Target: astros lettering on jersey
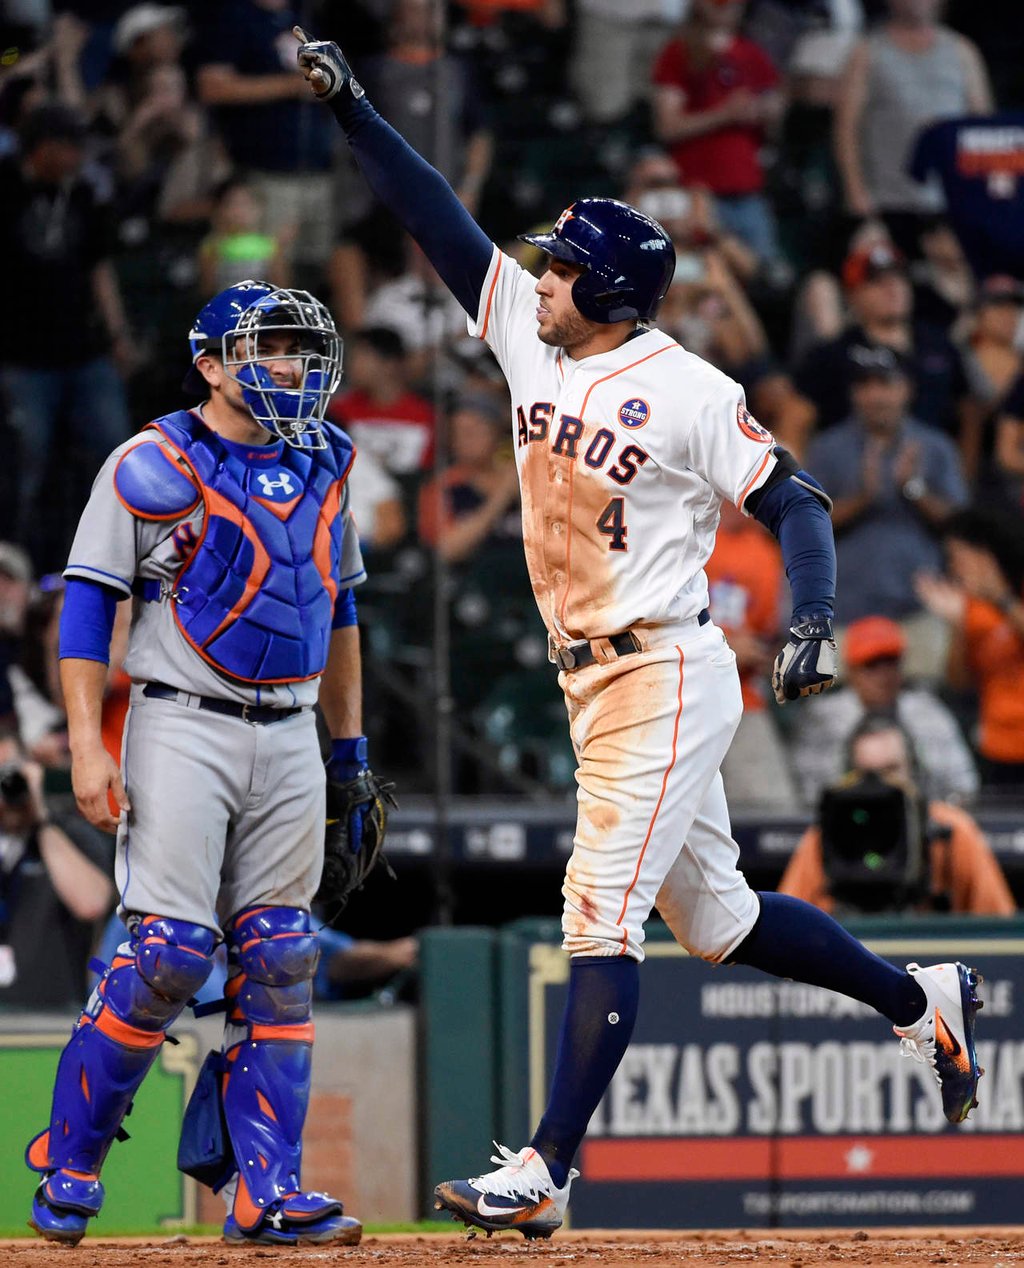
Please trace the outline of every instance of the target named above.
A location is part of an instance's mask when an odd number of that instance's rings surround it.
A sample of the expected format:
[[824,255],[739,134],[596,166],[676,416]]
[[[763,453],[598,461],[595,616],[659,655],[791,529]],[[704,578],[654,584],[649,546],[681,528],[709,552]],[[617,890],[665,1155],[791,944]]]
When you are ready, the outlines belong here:
[[516,457],[522,491],[524,544],[531,582],[540,612],[555,645],[606,636],[640,625],[669,623],[695,616],[709,601],[703,567],[713,548],[721,498],[742,507],[747,496],[766,481],[776,464],[773,437],[748,414],[741,386],[658,330],[649,331],[609,352],[575,360],[537,339],[535,278],[496,247],[471,331],[490,345],[510,384]]

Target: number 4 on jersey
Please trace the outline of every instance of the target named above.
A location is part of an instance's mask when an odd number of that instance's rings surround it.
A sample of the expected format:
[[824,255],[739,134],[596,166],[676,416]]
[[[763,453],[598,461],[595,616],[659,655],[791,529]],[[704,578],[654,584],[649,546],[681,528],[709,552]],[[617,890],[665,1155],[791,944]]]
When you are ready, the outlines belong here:
[[621,551],[628,550],[626,539],[628,530],[625,522],[623,497],[614,497],[610,501],[597,520],[597,526],[600,532],[610,538],[608,550]]

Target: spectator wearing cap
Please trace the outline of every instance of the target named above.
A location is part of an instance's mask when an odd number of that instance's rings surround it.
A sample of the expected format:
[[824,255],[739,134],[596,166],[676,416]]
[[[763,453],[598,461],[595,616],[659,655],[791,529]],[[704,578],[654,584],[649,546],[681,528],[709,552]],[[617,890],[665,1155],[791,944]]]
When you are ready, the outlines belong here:
[[908,685],[903,673],[907,639],[900,625],[887,617],[872,615],[853,622],[845,630],[842,652],[842,689],[813,698],[800,713],[792,742],[794,769],[798,772],[804,802],[815,807],[824,788],[843,774],[845,748],[850,735],[868,713],[892,717],[910,736],[920,769],[923,791],[931,798],[957,803],[969,802],[977,793],[980,780],[970,749],[952,713],[933,691],[922,685]]
[[943,195],[938,184],[918,184],[908,170],[914,144],[921,129],[939,120],[971,114],[985,114],[992,110],[992,94],[984,64],[974,45],[937,21],[943,0],[888,0],[889,19],[871,31],[855,48],[845,70],[836,111],[835,152],[849,213],[859,218],[882,216],[891,234],[907,254],[916,250],[921,218],[944,209]]
[[653,70],[655,132],[659,142],[671,150],[683,184],[702,185],[714,195],[717,216],[724,228],[744,241],[762,260],[775,261],[780,256],[775,218],[763,192],[765,181],[760,154],[767,130],[779,121],[784,107],[780,76],[767,54],[756,44],[737,34],[747,0],[694,0],[679,37],[669,42],[659,55]]
[[942,625],[921,612],[914,586],[915,574],[939,569],[942,553],[935,533],[948,513],[966,501],[967,492],[957,451],[947,437],[908,414],[911,386],[905,359],[893,348],[876,344],[851,347],[851,417],[814,439],[807,454],[807,467],[832,495],[840,584],[837,601],[836,620],[840,627],[867,615],[880,615],[912,623],[913,635],[908,625],[908,674],[940,675],[947,642]]
[[401,335],[386,327],[367,327],[346,340],[346,389],[334,398],[329,408],[329,417],[352,436],[360,452],[372,451],[386,470],[399,477],[413,476],[430,468],[433,461],[435,413],[430,402],[410,389],[407,353]]
[[43,485],[56,427],[62,422],[87,459],[90,478],[103,456],[129,434],[129,422],[120,370],[130,369],[135,357],[112,262],[113,226],[110,212],[82,174],[86,135],[83,118],[67,106],[43,105],[28,115],[20,129],[21,155],[0,162],[0,239],[4,244],[4,301],[0,308],[0,384],[9,425],[17,442],[18,480],[11,493],[16,536],[24,545],[40,542],[38,523],[33,518]]
[[112,34],[113,61],[94,97],[95,116],[119,133],[128,122],[131,115],[147,95],[152,73],[156,68],[179,67],[187,36],[184,7],[143,2],[130,7],[119,17]]
[[913,416],[957,438],[966,424],[970,404],[961,355],[944,330],[913,319],[913,297],[905,257],[885,240],[878,240],[852,250],[843,264],[842,281],[852,320],[836,337],[812,345],[795,371],[796,387],[816,409],[818,430],[830,427],[848,417],[850,410],[851,348],[871,343],[897,350],[906,360],[913,387]]

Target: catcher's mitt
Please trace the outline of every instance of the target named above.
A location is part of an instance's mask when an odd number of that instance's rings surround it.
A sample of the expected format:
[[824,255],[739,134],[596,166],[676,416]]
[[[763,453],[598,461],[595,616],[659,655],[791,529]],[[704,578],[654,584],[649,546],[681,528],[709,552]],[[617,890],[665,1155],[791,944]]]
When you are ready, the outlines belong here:
[[361,887],[370,873],[379,863],[394,875],[383,853],[389,806],[397,806],[393,782],[380,780],[369,768],[364,768],[352,777],[344,780],[333,779],[328,766],[327,784],[325,850],[324,865],[316,900],[328,904],[344,904],[352,892]]

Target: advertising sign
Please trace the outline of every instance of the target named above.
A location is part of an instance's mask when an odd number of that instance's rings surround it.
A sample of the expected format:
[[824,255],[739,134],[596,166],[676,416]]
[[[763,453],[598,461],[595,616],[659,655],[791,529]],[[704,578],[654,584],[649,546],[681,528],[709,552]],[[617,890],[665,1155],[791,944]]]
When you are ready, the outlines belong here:
[[[976,1047],[986,1073],[979,1084],[979,1107],[957,1128],[944,1119],[933,1070],[903,1055],[888,1023],[873,1010],[830,991],[765,976],[751,969],[708,966],[669,943],[651,943],[641,973],[641,1005],[632,1042],[579,1151],[582,1179],[573,1186],[572,1220],[579,1227],[768,1227],[1019,1222],[1024,1178],[1024,938],[871,942],[872,950],[898,964],[964,959],[984,974]],[[540,1119],[553,1066],[569,962],[559,949],[535,944],[530,949],[531,1118]]]

